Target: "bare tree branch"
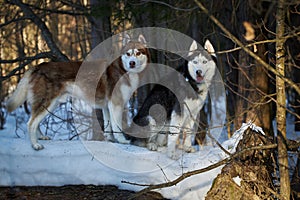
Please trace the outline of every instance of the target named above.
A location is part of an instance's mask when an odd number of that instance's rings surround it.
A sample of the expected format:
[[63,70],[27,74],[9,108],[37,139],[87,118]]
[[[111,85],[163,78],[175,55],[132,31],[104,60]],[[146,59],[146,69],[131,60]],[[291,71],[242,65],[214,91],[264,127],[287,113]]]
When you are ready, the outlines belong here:
[[133,195],[131,199],[134,199],[143,194],[155,189],[159,189],[173,186],[177,184],[185,179],[194,175],[206,172],[216,168],[225,164],[249,151],[258,150],[260,150],[273,149],[277,147],[277,144],[270,144],[272,145],[267,145],[257,146],[249,148],[243,149],[242,151],[238,152],[237,152],[231,156],[220,161],[207,167],[200,169],[183,173],[181,176],[174,180],[169,182],[153,185],[149,185],[143,184],[133,183],[126,181],[122,181],[122,183],[130,184],[134,185],[143,186],[148,186],[137,193]]
[[284,80],[286,82],[293,88],[294,88],[297,93],[300,94],[300,87],[292,81],[279,73],[273,67],[268,64],[261,58],[250,49],[245,46],[239,39],[232,34],[230,32],[219,20],[212,15],[211,15],[207,9],[202,3],[197,0],[194,0],[194,1],[199,7],[222,31],[234,42],[238,45],[247,53],[257,61],[265,68],[273,73],[277,76]]
[[[257,150],[262,150],[273,149],[277,148],[277,144],[271,144],[269,145],[265,145],[255,146],[248,148],[246,148],[240,151],[235,153],[231,156],[224,159],[216,163],[204,168],[184,173],[179,177],[176,179],[172,181],[164,183],[154,185],[134,183],[127,181],[122,181],[122,183],[124,183],[139,186],[148,186],[137,193],[133,195],[131,199],[134,199],[143,194],[155,189],[159,189],[173,186],[177,184],[185,179],[194,175],[203,173],[209,171],[225,164],[233,160],[250,151]],[[289,145],[290,148],[296,148],[296,149],[300,146],[300,142],[294,142]]]
[[55,56],[57,60],[62,61],[69,61],[68,57],[61,52],[54,41],[51,33],[46,25],[39,16],[36,15],[29,6],[25,4],[20,0],[8,0],[7,2],[13,5],[18,5],[16,6],[20,7],[24,14],[24,16],[28,18],[34,23],[38,26],[42,33],[42,35],[48,46],[51,50],[51,51]]
[[[188,12],[198,9],[197,5],[196,7],[188,8],[180,8],[167,3],[162,1],[150,0],[142,0],[142,3],[139,3],[140,5],[146,3],[154,3],[166,6],[172,9],[179,11],[188,11]],[[139,4],[133,3],[130,4],[137,5]]]
[[27,65],[33,61],[37,59],[46,58],[53,58],[53,56],[51,52],[42,52],[44,53],[40,53],[35,56],[29,57],[25,57],[19,58],[12,60],[0,60],[0,64],[3,63],[15,63],[21,61],[25,61],[17,67],[12,70],[5,76],[0,76],[0,82],[8,79],[12,76],[16,74],[16,72],[20,71],[22,69]]
[[[272,43],[276,42],[278,40],[274,39],[270,39],[272,40],[266,40],[250,43],[252,44],[248,44],[244,47],[249,47],[254,46],[259,44]],[[238,47],[234,48],[226,50],[221,51],[217,51],[216,54],[221,54],[233,52],[239,50],[243,49],[241,48],[243,47]],[[288,39],[294,37],[296,37],[300,35],[300,32],[296,32],[295,34],[291,34],[285,37],[284,38],[284,39]]]
[[66,5],[71,6],[72,10],[63,10],[53,9],[45,8],[41,8],[37,6],[29,4],[27,4],[23,3],[29,7],[33,8],[37,10],[44,11],[51,13],[64,14],[74,16],[84,15],[85,16],[89,14],[90,9],[85,7],[78,4],[73,3],[69,5],[69,4]]
[[6,64],[15,63],[26,60],[31,61],[43,58],[47,58],[54,59],[53,54],[52,56],[51,51],[47,51],[49,52],[42,52],[34,56],[26,57],[19,57],[15,59],[9,60],[5,60],[1,59],[0,62],[0,64]]
[[21,17],[17,18],[13,18],[13,19],[1,24],[0,23],[0,28],[2,28],[14,22],[17,22],[22,21],[28,19],[27,17]]

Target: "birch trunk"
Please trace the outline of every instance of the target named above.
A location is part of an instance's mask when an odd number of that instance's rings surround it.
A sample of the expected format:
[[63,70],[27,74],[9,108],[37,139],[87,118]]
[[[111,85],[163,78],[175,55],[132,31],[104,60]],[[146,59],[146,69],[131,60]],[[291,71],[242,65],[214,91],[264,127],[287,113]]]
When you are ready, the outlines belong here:
[[[284,200],[290,200],[290,181],[288,167],[288,158],[286,142],[286,110],[285,106],[286,102],[285,83],[283,79],[276,75],[276,81],[277,103],[277,111],[276,115],[277,123],[277,130],[278,152],[278,158],[280,177],[280,192]],[[284,46],[285,40],[283,39],[285,31],[285,25],[284,23],[286,11],[285,4],[285,0],[279,0],[278,3],[277,13],[276,30],[276,70],[280,75],[284,76],[285,72],[285,51]]]

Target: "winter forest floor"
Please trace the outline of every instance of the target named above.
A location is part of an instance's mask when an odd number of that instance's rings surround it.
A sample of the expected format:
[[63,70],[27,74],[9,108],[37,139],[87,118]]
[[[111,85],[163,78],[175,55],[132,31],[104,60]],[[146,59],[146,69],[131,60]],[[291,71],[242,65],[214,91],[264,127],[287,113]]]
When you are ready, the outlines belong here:
[[[114,186],[105,186],[83,185],[68,185],[70,186],[54,187],[43,187],[39,186],[35,187],[0,187],[0,200],[58,200],[56,199],[71,200],[75,199],[82,200],[125,200],[129,199],[135,193],[127,190],[121,190]],[[138,200],[140,199],[155,200],[163,200],[164,198],[158,193],[154,192],[151,192],[134,199]]]

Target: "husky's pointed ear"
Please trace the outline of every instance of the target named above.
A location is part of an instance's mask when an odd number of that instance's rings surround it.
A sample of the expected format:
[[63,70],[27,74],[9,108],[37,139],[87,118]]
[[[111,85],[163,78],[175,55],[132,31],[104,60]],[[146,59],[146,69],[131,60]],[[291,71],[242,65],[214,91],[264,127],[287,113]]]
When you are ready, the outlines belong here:
[[194,39],[190,47],[189,51],[188,56],[191,56],[196,49],[197,51],[197,43]]
[[214,47],[213,46],[209,40],[206,40],[204,45],[204,49],[206,49],[208,53],[210,53],[212,56],[217,57],[215,53]]
[[123,38],[122,45],[124,46],[131,40],[130,36],[126,33]]
[[142,43],[142,44],[146,44],[147,43],[146,40],[142,34],[140,34],[138,38],[138,41]]

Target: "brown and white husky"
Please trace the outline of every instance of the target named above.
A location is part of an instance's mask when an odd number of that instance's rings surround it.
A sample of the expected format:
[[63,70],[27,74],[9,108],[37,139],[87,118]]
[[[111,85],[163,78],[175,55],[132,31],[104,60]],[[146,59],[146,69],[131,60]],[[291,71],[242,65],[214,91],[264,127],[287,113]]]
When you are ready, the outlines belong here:
[[[93,71],[85,72],[86,73],[82,81],[77,81],[78,74],[80,70],[81,65],[85,63],[79,62],[53,62],[43,63],[30,69],[26,72],[18,85],[17,89],[9,99],[6,106],[10,113],[27,100],[31,105],[31,117],[28,123],[28,130],[32,146],[36,150],[40,150],[44,148],[38,141],[38,139],[50,139],[46,136],[43,136],[40,130],[39,125],[43,118],[56,107],[57,101],[67,94],[84,100],[90,105],[103,110],[105,128],[105,134],[106,140],[124,143],[130,142],[119,132],[123,130],[121,126],[124,101],[128,99],[137,87],[144,70],[149,62],[150,56],[148,51],[145,46],[146,41],[142,35],[139,36],[138,41],[132,41],[127,34],[123,40],[123,46],[121,50],[121,56],[107,67],[105,60],[94,61],[87,64],[92,66]],[[122,81],[119,88],[115,88],[118,82],[122,76]],[[103,71],[102,77],[97,77],[98,71]],[[89,84],[96,82],[95,87]],[[113,90],[115,95],[112,98]]]

